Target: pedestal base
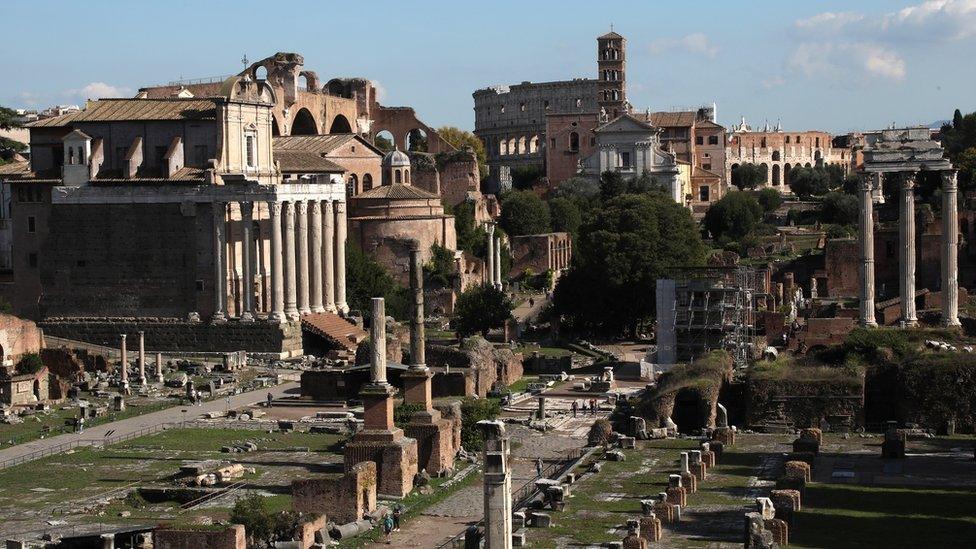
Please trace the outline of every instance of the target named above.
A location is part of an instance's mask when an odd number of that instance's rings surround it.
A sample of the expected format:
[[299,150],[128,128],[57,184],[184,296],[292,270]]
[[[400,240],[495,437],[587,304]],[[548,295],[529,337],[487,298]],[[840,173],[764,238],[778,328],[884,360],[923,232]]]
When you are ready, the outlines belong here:
[[407,436],[416,440],[418,449],[418,470],[426,470],[428,474],[435,476],[453,468],[453,459],[456,452],[453,442],[453,421],[442,419],[440,411],[435,410],[421,411],[414,414],[404,430]]
[[418,471],[418,460],[417,441],[411,438],[405,437],[399,428],[389,430],[365,430],[356,434],[352,442],[346,445],[344,456],[345,471],[350,472],[356,464],[366,461],[376,462],[377,470],[377,494],[384,496],[402,498],[409,494],[413,487],[414,478]]

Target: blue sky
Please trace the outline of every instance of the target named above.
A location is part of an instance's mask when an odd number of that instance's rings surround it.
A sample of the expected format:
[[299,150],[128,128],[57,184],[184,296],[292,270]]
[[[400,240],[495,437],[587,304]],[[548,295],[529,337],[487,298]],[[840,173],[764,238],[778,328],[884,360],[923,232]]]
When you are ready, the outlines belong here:
[[950,118],[954,108],[976,111],[976,0],[742,1],[513,1],[289,1],[277,11],[265,8],[276,3],[239,0],[108,1],[0,0],[0,21],[4,21],[3,55],[0,59],[0,105],[22,107],[83,102],[86,97],[131,95],[138,87],[177,79],[223,75],[239,71],[243,54],[253,61],[282,50],[301,53],[323,82],[334,76],[365,76],[381,84],[384,105],[412,105],[429,125],[473,128],[472,91],[489,85],[595,76],[595,38],[611,26],[628,38],[628,97],[637,109],[657,110],[717,102],[720,122],[728,126],[744,114],[752,124],[781,120],[787,130],[819,129],[837,132]]

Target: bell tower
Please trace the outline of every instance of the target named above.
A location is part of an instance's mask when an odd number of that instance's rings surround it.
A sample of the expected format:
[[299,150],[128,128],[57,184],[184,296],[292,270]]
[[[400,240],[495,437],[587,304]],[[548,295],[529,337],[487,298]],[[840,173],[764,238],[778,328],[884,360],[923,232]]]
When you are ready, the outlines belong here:
[[598,37],[598,73],[599,89],[598,103],[606,112],[608,116],[612,119],[624,113],[624,106],[626,102],[626,38],[613,31],[611,26],[611,32]]

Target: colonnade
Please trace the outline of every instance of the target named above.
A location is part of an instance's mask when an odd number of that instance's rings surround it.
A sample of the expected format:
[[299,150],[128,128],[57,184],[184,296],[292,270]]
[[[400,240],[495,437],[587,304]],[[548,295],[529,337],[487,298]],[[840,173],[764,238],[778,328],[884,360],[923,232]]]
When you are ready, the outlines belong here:
[[567,238],[562,240],[556,239],[550,240],[549,247],[549,269],[555,271],[569,267],[572,255],[572,247],[571,240]]
[[501,241],[500,236],[494,236],[495,226],[493,223],[486,224],[487,236],[487,258],[485,262],[485,266],[487,275],[487,284],[500,290],[503,289],[503,281],[501,263]]
[[[893,177],[897,179],[899,192],[899,287],[902,306],[902,321],[907,326],[916,326],[918,322],[915,302],[916,292],[915,274],[916,270],[915,189],[917,174],[912,171],[862,173],[859,182],[861,270],[861,324],[865,326],[877,326],[875,315],[874,221],[872,208],[882,186],[882,177]],[[941,171],[942,187],[942,229],[941,264],[942,322],[944,326],[959,326],[958,307],[958,228],[957,175],[955,171]]]
[[[266,307],[267,319],[272,322],[297,321],[302,314],[328,312],[347,314],[345,268],[345,248],[347,229],[346,203],[339,200],[310,198],[291,200],[267,200],[270,227],[271,307]],[[253,234],[255,201],[239,201],[242,231],[241,267],[244,283],[239,315],[240,321],[254,321],[257,316],[254,282],[257,271],[256,266],[259,249]],[[227,201],[213,201],[214,303],[213,321],[220,322],[227,319],[228,278],[227,259]]]

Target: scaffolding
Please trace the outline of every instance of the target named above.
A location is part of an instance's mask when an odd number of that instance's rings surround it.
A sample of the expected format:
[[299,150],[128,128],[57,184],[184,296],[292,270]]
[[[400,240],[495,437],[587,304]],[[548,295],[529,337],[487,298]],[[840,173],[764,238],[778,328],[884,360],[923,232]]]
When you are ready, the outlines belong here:
[[730,352],[736,367],[747,367],[754,354],[754,349],[757,302],[761,299],[765,304],[767,295],[760,271],[751,267],[713,267],[694,269],[683,269],[674,273],[674,306],[665,309],[664,314],[671,313],[673,322],[675,358],[681,362],[691,362],[713,350],[724,349]]

